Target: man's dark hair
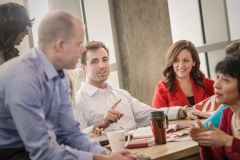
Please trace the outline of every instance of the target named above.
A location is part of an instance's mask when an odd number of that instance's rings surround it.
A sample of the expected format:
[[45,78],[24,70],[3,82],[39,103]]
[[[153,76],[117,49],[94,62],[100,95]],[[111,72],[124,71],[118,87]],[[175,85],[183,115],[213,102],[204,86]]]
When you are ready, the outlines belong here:
[[109,57],[109,52],[108,48],[104,45],[105,44],[99,41],[92,41],[87,43],[86,44],[86,51],[82,53],[81,58],[81,64],[86,65],[86,55],[88,51],[94,51],[99,49],[102,48],[107,52],[107,53]]
[[27,12],[24,6],[14,3],[8,3],[0,5],[0,52],[1,50],[6,61],[14,57],[18,56],[18,50],[14,47],[14,43],[18,36],[21,32],[27,31],[27,27],[32,27],[32,21],[34,21],[34,19],[30,20],[28,16]]

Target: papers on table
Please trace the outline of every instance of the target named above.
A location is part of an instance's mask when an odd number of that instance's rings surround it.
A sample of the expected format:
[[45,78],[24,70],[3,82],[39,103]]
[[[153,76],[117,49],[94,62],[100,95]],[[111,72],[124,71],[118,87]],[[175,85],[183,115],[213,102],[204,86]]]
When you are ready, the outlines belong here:
[[151,131],[151,126],[147,126],[149,127],[141,127],[135,130],[131,130],[127,132],[130,133],[134,134],[133,135],[133,138],[148,138],[153,137],[152,130]]
[[[129,133],[133,134],[133,138],[149,138],[153,137],[152,130],[151,131],[151,126],[147,126],[149,127],[142,127],[135,130],[128,131],[128,133]],[[175,140],[183,137],[188,135],[188,133],[186,132],[173,132],[175,133],[171,133],[167,134],[167,141],[175,141]],[[184,127],[178,124],[171,124],[173,125],[169,125],[169,127],[168,131],[173,130],[175,131],[181,128],[182,130],[182,128],[186,128],[186,126],[184,126]]]
[[[143,137],[143,138],[147,137],[151,137],[153,136],[151,128],[151,126],[147,126],[149,127],[141,127],[135,130],[128,131],[128,133],[132,133],[133,134],[133,138],[136,137]],[[170,125],[169,125],[167,130],[166,130],[167,132],[172,131],[176,131],[180,129],[183,129],[191,126],[188,124],[184,125],[178,124],[172,124]]]
[[174,132],[176,133],[167,134],[167,139],[168,143],[170,141],[182,141],[191,140],[191,138],[188,134],[187,132]]
[[189,124],[183,124],[185,125],[181,124],[172,124],[168,126],[167,132],[172,131],[177,131],[177,130],[186,128],[192,126]]

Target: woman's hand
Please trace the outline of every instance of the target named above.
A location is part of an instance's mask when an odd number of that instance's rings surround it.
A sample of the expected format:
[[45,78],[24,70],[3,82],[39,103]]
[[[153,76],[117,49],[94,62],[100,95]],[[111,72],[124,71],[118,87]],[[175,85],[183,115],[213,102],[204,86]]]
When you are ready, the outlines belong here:
[[[190,133],[190,135],[194,141],[198,142],[201,146],[206,146],[223,147],[232,147],[232,145],[233,137],[227,134],[221,130],[215,127],[210,123],[209,122],[210,131],[203,131],[206,129],[204,129],[198,124],[200,126],[198,131],[191,128]],[[204,127],[202,124],[201,125]],[[194,134],[195,132],[195,136]]]
[[198,134],[202,132],[208,131],[206,127],[202,124],[200,120],[198,120],[200,119],[196,120],[196,122],[198,126],[192,127],[191,128],[189,132],[189,134],[195,142],[196,140],[195,139]]
[[207,118],[211,115],[202,112],[193,108],[189,107],[190,108],[186,108],[185,110],[187,114],[187,115],[189,118],[190,119],[194,119],[192,120],[199,118]]

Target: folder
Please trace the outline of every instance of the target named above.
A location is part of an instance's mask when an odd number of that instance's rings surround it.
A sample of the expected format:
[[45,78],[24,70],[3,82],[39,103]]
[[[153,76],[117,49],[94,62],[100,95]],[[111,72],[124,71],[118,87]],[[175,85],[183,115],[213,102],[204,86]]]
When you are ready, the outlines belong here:
[[[130,149],[139,148],[143,148],[153,146],[155,144],[154,139],[132,139],[129,143],[127,147],[126,148]],[[106,149],[111,150],[111,148],[110,144],[103,147],[108,148]]]
[[220,105],[220,103],[219,105],[216,101],[216,96],[214,95],[204,100],[193,106],[193,108],[194,108],[203,112],[209,112],[217,110]]

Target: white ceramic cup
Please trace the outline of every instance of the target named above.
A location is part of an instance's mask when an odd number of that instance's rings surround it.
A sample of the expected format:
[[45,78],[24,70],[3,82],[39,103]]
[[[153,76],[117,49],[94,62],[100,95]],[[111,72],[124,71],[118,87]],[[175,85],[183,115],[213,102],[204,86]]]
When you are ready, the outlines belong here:
[[108,139],[111,147],[112,152],[116,152],[118,151],[126,148],[130,140],[130,134],[127,134],[128,137],[126,143],[125,140],[125,134],[126,134],[125,130],[118,130],[120,131],[107,132]]

